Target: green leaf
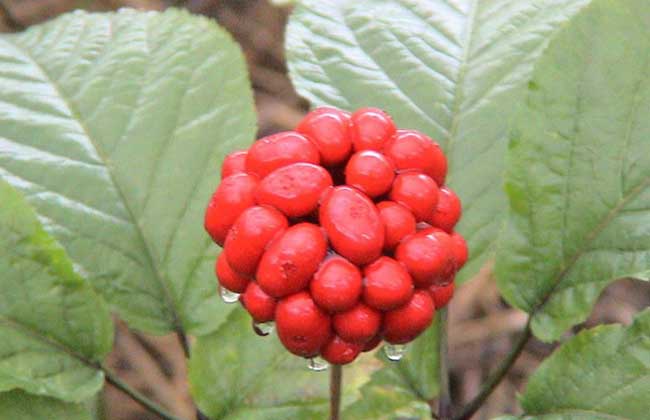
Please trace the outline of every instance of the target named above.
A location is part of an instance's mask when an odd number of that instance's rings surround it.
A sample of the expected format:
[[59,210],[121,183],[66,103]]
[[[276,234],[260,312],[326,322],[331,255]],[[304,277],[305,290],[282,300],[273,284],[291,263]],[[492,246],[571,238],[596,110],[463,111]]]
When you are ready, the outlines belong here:
[[99,369],[99,363],[112,347],[113,328],[108,309],[102,300],[83,279],[76,274],[63,249],[43,229],[32,210],[18,192],[0,179],[0,288],[0,391],[22,388],[30,393],[49,396],[76,402],[86,399],[99,390],[103,384],[103,375]]
[[219,163],[224,154],[254,139],[255,121],[251,92],[241,51],[226,32],[207,19],[176,10],[161,13],[126,10],[110,14],[92,14],[78,12],[32,28],[22,34],[0,36],[0,175],[25,192],[48,230],[63,244],[71,257],[118,313],[134,327],[154,333],[163,333],[182,328],[197,335],[215,330],[229,309],[218,301],[213,271],[215,249],[202,227],[204,208],[218,181]]
[[431,419],[431,410],[428,404],[438,395],[439,387],[439,370],[438,347],[440,322],[435,322],[428,330],[415,340],[407,345],[407,351],[402,359],[398,362],[389,361],[381,352],[380,358],[385,366],[372,374],[370,381],[361,388],[361,396],[345,410],[343,418],[358,420],[410,418],[425,419]]
[[0,393],[0,418],[4,419],[19,420],[36,420],[40,419],[55,420],[91,420],[91,417],[86,409],[80,404],[65,403],[52,398],[42,397],[31,395],[21,391],[12,391],[8,392]]
[[473,275],[493,253],[493,246],[507,205],[502,188],[503,156],[506,148],[508,122],[532,70],[532,66],[554,31],[589,0],[499,0],[489,1],[467,0],[434,0],[425,2],[414,0],[375,0],[360,2],[341,0],[301,0],[291,18],[287,32],[287,55],[291,77],[299,92],[316,106],[327,104],[347,109],[371,106],[383,108],[392,115],[399,126],[418,129],[430,135],[443,146],[450,163],[448,182],[458,193],[464,204],[464,215],[457,229],[469,240],[470,261],[456,280],[461,282]]
[[281,345],[274,335],[261,338],[252,332],[250,316],[239,308],[232,312],[224,324],[214,334],[198,338],[189,363],[189,378],[194,399],[202,410],[213,420],[260,420],[325,418],[328,411],[327,372],[312,372],[307,369],[307,361],[291,355]]
[[556,340],[568,327],[585,320],[602,289],[613,280],[628,276],[647,279],[650,266],[650,163],[649,149],[650,121],[647,116],[650,112],[650,11],[645,0],[616,1],[598,0],[586,9],[554,40],[537,66],[528,90],[528,98],[513,131],[507,177],[507,187],[511,208],[508,228],[504,233],[496,267],[499,288],[510,303],[532,314],[532,330],[542,340]]
[[646,420],[650,411],[650,400],[647,393],[650,388],[650,309],[641,313],[629,328],[618,325],[600,326],[581,333],[563,345],[549,358],[540,367],[530,379],[521,400],[522,406],[527,415],[541,416],[546,415],[565,416],[561,418],[590,418]]

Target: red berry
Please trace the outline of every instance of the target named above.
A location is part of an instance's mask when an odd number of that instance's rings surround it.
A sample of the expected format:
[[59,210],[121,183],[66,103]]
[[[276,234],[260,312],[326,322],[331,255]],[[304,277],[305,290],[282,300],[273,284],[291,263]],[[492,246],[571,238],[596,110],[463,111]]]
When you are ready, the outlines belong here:
[[242,151],[236,151],[229,154],[225,157],[222,165],[221,172],[221,177],[222,179],[234,174],[241,173],[245,173],[246,159],[249,151],[244,150]]
[[454,227],[460,218],[461,214],[461,203],[454,191],[444,186],[439,189],[437,206],[428,220],[431,225],[438,227],[450,233],[452,232]]
[[427,220],[436,207],[438,200],[439,189],[434,180],[428,176],[420,173],[402,173],[397,176],[390,192],[390,199],[403,205],[412,211],[418,221]]
[[223,180],[211,198],[205,213],[204,224],[205,229],[216,243],[221,246],[223,245],[229,230],[242,212],[255,204],[254,194],[259,182],[257,177],[249,174],[242,173],[233,175],[228,177]]
[[319,150],[322,164],[326,166],[333,166],[345,161],[350,154],[352,145],[349,133],[350,115],[348,112],[329,107],[321,107],[310,112],[299,124],[296,130],[308,138],[316,145]]
[[297,217],[304,216],[314,211],[317,207],[321,196],[324,190],[332,186],[332,179],[328,172],[322,167],[308,163],[295,163],[277,169],[264,178],[261,182],[257,191],[256,197],[259,204],[265,204],[273,206],[289,217]]
[[246,162],[246,168],[247,172],[257,174],[261,179],[276,169],[292,163],[301,162],[318,164],[320,159],[318,150],[315,145],[302,135],[296,132],[291,131],[287,131],[268,136],[258,140],[253,144],[249,150]]
[[429,292],[434,302],[435,308],[438,309],[442,308],[446,306],[453,296],[454,290],[454,282],[452,281],[445,285],[433,285],[429,287]]
[[433,301],[428,292],[424,290],[417,290],[409,301],[403,306],[397,309],[387,312],[384,317],[383,332],[385,340],[392,344],[403,344],[413,340],[427,328],[431,323],[435,314],[435,309]]
[[363,352],[368,352],[373,350],[380,344],[382,340],[382,334],[378,334],[374,337],[364,345]]
[[396,129],[394,124],[390,116],[382,110],[375,108],[361,108],[352,114],[351,119],[351,135],[354,151],[367,150],[372,150],[381,151],[384,143],[395,133]]
[[354,154],[349,160],[345,170],[346,184],[359,189],[370,197],[376,197],[387,193],[390,189],[395,175],[393,166],[381,153],[371,150],[365,150]]
[[241,295],[240,299],[244,307],[251,315],[255,322],[262,323],[268,322],[274,319],[276,304],[276,300],[267,294],[254,282],[250,282],[244,293]]
[[360,302],[354,307],[348,311],[336,314],[332,317],[333,327],[336,333],[347,341],[362,344],[367,342],[377,335],[381,324],[381,313]]
[[263,206],[254,206],[244,211],[232,227],[225,242],[224,251],[232,269],[244,275],[253,276],[269,242],[288,227],[288,221],[283,214],[271,207]]
[[410,298],[413,292],[413,283],[406,269],[399,263],[393,259],[384,256],[367,266],[364,271],[365,277],[365,286],[363,294],[363,298],[366,304],[373,308],[380,310],[389,310],[394,309],[406,303]]
[[453,273],[454,269],[454,264],[453,257],[450,250],[451,246],[451,240],[447,234],[439,232],[433,232],[429,234],[424,234],[429,231],[424,231],[411,236],[401,242],[398,246],[395,253],[395,258],[405,266],[412,277],[415,286],[425,288],[434,283],[440,284],[446,282]]
[[276,326],[279,338],[283,344],[291,353],[304,357],[312,357],[318,354],[320,350],[328,341],[331,335],[330,319],[324,311],[319,309],[307,292],[300,292],[281,300],[277,305],[275,315]]
[[307,287],[311,278],[317,270],[327,251],[327,243],[322,231],[318,226],[307,223],[301,223],[288,228],[278,239],[271,243],[261,260],[258,268],[256,278],[259,285],[266,293],[274,297],[282,297],[299,291]]
[[385,229],[385,238],[384,249],[388,251],[392,251],[404,237],[416,232],[416,220],[412,213],[405,207],[392,201],[384,201],[377,204],[381,219]]
[[358,268],[354,265],[345,259],[337,256],[327,259],[323,262],[311,281],[310,286],[311,295],[317,304],[322,308],[330,312],[338,312],[347,310],[353,307],[358,301],[361,295],[362,287],[362,277]]
[[433,179],[440,186],[444,184],[447,171],[447,160],[440,146],[429,137],[415,130],[398,130],[395,135],[384,145],[384,152],[394,163],[398,170],[420,170]]
[[468,248],[465,240],[458,232],[453,232],[450,236],[452,244],[451,248],[453,257],[456,264],[456,270],[460,270],[465,264],[468,258]]
[[319,211],[320,223],[326,231],[332,246],[338,253],[357,265],[364,265],[374,260],[380,256],[384,241],[384,228],[375,205],[362,193],[350,187],[341,186],[333,189],[325,195]]
[[321,350],[321,356],[330,363],[336,365],[342,365],[350,363],[355,360],[362,350],[362,345],[360,344],[350,343],[337,336],[333,336],[325,345]]
[[221,286],[232,292],[239,293],[244,292],[250,281],[248,278],[237,273],[231,268],[227,261],[225,253],[223,251],[217,258],[215,266],[215,272]]

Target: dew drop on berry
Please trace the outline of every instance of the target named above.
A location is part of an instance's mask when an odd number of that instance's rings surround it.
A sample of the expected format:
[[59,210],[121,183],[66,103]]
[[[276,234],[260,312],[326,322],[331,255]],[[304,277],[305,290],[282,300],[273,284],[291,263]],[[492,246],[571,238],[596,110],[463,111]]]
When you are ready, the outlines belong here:
[[394,344],[386,343],[383,347],[383,351],[387,358],[391,361],[398,361],[402,359],[406,351],[406,346],[399,344]]
[[219,287],[219,291],[221,298],[225,303],[230,304],[237,302],[239,300],[240,294],[228,290],[220,286]]
[[313,371],[318,372],[323,371],[328,369],[329,365],[329,363],[320,357],[317,356],[309,359],[308,368]]
[[261,323],[257,322],[253,322],[253,329],[255,333],[259,336],[266,336],[273,332],[275,328],[275,324],[272,320],[268,322]]

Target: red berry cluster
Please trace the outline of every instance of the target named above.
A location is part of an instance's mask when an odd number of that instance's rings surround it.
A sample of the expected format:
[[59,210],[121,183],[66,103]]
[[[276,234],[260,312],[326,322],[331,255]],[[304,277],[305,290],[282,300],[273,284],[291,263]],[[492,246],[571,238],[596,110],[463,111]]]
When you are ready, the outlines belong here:
[[397,130],[389,115],[379,109],[365,108],[351,113],[328,107],[314,110],[305,117],[295,130],[264,137],[253,144],[248,151],[234,152],[226,157],[222,169],[222,181],[210,201],[205,214],[205,227],[215,242],[225,248],[217,260],[216,271],[221,288],[240,294],[240,301],[257,324],[275,321],[280,340],[291,353],[310,358],[319,355],[332,364],[345,364],[354,360],[361,351],[371,350],[383,340],[392,344],[404,344],[414,339],[430,325],[436,309],[445,306],[453,294],[454,275],[467,259],[467,248],[463,237],[453,231],[461,213],[461,204],[455,193],[444,185],[448,163],[439,145],[422,133],[412,130]]

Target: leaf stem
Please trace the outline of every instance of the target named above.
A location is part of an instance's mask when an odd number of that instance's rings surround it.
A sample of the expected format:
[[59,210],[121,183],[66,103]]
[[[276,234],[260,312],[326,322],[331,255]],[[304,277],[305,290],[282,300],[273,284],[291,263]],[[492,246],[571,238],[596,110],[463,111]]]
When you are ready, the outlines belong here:
[[339,420],[340,418],[341,385],[342,381],[342,365],[332,365],[331,369],[330,382],[330,420]]
[[[448,348],[448,311],[446,307],[439,312],[440,316],[439,325],[439,360],[440,382],[440,386],[438,402],[438,409],[437,418],[441,420],[447,420],[451,418],[451,407],[452,403],[449,386]],[[432,413],[432,418],[434,414]]]
[[[186,359],[189,360],[191,352],[190,343],[189,339],[187,335],[182,328],[179,327],[176,331],[176,334],[184,353]],[[196,420],[209,420],[209,418],[203,413],[201,411],[197,406],[196,409]]]
[[122,392],[124,393],[150,411],[156,414],[165,420],[184,420],[169,413],[163,408],[140,393],[121,380],[117,375],[102,365],[101,369],[105,375],[106,381]]
[[452,420],[467,420],[472,417],[474,413],[478,410],[505,376],[518,358],[521,353],[532,336],[531,326],[530,328],[531,318],[529,315],[526,327],[509,353],[494,372],[490,376],[482,386],[479,394],[466,405],[459,414],[453,417]]

